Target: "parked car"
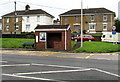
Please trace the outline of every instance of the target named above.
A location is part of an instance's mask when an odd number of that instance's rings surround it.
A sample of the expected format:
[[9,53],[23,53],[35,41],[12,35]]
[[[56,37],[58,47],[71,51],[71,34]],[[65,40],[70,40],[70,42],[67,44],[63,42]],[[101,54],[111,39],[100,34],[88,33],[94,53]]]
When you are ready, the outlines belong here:
[[[91,35],[84,35],[82,36],[83,40],[84,41],[94,41],[96,39]],[[72,37],[72,40],[75,40],[80,41],[81,40],[81,36],[77,36],[79,37]]]

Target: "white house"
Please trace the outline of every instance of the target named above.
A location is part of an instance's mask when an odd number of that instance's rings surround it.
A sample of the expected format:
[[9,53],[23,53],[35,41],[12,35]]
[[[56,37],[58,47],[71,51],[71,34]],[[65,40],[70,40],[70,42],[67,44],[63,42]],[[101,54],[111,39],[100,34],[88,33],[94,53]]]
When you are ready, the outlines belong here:
[[3,33],[7,34],[6,33],[10,34],[8,33],[17,33],[26,32],[30,32],[34,31],[34,28],[38,25],[51,25],[53,24],[53,20],[54,16],[41,9],[33,9],[31,10],[29,5],[26,5],[25,10],[20,10],[15,12],[15,11],[2,16],[3,32]]
[[[22,16],[22,32],[31,32],[31,31],[34,31],[34,29],[37,25],[52,25],[53,24],[53,19],[54,17],[51,15],[40,9],[37,9],[37,10],[29,10],[32,11],[31,14],[27,14]],[[39,13],[36,13],[36,12],[39,12]],[[34,13],[35,12],[35,13]]]

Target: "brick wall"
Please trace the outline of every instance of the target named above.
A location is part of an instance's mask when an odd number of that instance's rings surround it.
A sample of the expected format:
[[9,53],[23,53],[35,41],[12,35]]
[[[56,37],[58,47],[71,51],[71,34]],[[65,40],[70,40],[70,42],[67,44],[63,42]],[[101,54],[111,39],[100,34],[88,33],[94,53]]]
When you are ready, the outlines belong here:
[[[52,40],[53,42],[53,45],[51,41],[51,43],[53,47],[54,50],[65,50],[65,31],[48,31],[45,33],[49,33],[47,34],[52,33],[61,33],[61,40],[56,40],[59,38],[57,37],[52,36],[54,37],[50,37],[54,40]],[[47,48],[47,41],[45,42],[40,42],[39,40],[37,44],[35,41],[35,48],[39,50],[46,50]],[[71,48],[71,34],[70,36],[71,32],[70,30],[66,32],[67,36],[66,35],[67,39],[66,46],[67,50],[70,50]],[[35,35],[39,37],[40,35],[39,36],[40,32],[35,32]],[[38,39],[39,39],[39,38],[38,37]],[[36,39],[35,40],[36,42]]]

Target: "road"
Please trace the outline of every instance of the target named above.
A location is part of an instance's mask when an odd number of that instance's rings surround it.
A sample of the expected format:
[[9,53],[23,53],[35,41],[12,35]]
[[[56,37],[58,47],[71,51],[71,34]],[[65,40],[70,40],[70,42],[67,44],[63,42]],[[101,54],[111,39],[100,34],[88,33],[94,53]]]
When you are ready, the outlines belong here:
[[[53,81],[58,82],[63,81],[67,82],[71,81],[90,80],[118,80],[118,79],[120,76],[118,74],[118,60],[93,59],[88,58],[90,59],[74,58],[74,57],[72,58],[67,55],[69,57],[62,58],[64,57],[59,56],[59,55],[63,53],[55,53],[54,52],[54,56],[50,56],[50,54],[49,53],[45,53],[48,55],[43,55],[43,53],[41,57],[41,55],[23,55],[27,53],[23,52],[22,55],[18,53],[13,53],[7,54],[3,53],[2,56],[2,61],[0,61],[3,64],[0,66],[2,69],[2,80],[36,80],[49,81]],[[58,56],[56,56],[57,54]]]

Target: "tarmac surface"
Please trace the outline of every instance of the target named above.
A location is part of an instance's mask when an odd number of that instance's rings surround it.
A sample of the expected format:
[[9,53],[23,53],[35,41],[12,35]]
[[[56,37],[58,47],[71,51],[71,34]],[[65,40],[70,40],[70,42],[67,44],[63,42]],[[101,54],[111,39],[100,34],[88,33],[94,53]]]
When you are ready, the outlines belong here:
[[1,50],[0,48],[2,54],[15,54],[24,55],[28,55],[43,56],[49,56],[61,58],[71,58],[86,59],[97,59],[112,60],[119,60],[120,58],[119,59],[120,52],[105,53],[74,53],[62,51],[37,51],[34,49],[20,48],[2,48]]

